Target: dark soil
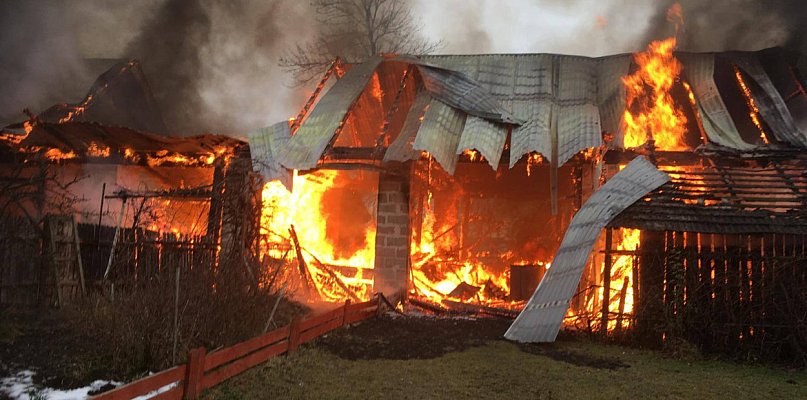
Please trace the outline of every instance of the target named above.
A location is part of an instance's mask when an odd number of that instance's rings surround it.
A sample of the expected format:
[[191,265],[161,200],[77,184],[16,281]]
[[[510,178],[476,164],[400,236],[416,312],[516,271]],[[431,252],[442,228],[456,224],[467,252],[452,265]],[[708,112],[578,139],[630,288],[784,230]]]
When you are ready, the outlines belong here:
[[315,344],[344,359],[426,359],[438,357],[450,352],[460,351],[473,347],[482,345],[489,341],[503,340],[503,334],[512,322],[508,320],[483,318],[477,319],[468,319],[402,316],[398,315],[387,315],[335,331],[318,339]]
[[6,333],[0,340],[0,377],[5,377],[22,370],[31,370],[37,373],[33,378],[35,383],[55,388],[64,389],[84,386],[88,382],[98,379],[110,379],[108,363],[98,356],[95,339],[72,326],[63,314],[51,309],[19,311],[7,310],[0,311],[0,323]]
[[[344,359],[427,359],[439,357],[450,352],[462,351],[472,347],[483,345],[489,341],[504,340],[503,336],[512,321],[504,319],[484,318],[473,319],[465,318],[445,318],[405,316],[389,314],[381,317],[335,331],[317,340],[316,345]],[[540,355],[578,366],[585,366],[598,369],[611,369],[626,368],[630,366],[618,359],[600,358],[578,353],[562,350],[553,344],[520,344],[519,348],[526,353]],[[574,340],[563,334],[560,340]]]

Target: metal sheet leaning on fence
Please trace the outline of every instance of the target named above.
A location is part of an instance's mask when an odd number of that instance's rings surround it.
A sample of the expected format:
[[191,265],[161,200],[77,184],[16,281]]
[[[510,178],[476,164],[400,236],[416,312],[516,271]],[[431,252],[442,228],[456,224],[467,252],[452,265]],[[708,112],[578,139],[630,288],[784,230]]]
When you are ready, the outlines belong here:
[[659,187],[671,179],[668,175],[660,171],[643,157],[637,157],[596,192],[589,199],[576,214],[566,232],[550,268],[525,307],[505,334],[506,339],[522,342],[553,342],[556,338],[570,301],[579,283],[591,250],[601,231],[615,216],[649,192]]

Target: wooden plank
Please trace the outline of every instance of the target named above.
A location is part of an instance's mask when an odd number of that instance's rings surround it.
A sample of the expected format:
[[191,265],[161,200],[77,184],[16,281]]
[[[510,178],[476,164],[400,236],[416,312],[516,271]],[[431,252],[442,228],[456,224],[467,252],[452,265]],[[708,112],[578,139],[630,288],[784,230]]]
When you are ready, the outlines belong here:
[[605,245],[605,254],[603,274],[603,301],[601,307],[601,319],[600,334],[605,337],[607,333],[609,314],[611,277],[612,259],[611,254],[613,229],[609,228],[606,228]]
[[375,302],[373,301],[370,301],[366,302],[346,305],[346,312],[349,314],[353,312],[362,310],[375,306]]
[[300,334],[299,325],[299,317],[294,317],[289,326],[288,353],[295,352],[299,344],[299,338]]
[[185,378],[187,365],[183,364],[141,379],[91,398],[94,400],[122,400],[144,395],[174,382],[181,381]]
[[288,339],[289,333],[289,326],[285,326],[275,330],[254,338],[237,344],[227,348],[222,349],[207,355],[205,359],[204,370],[207,371],[218,367],[224,364],[267,346],[271,345],[277,342]]
[[345,319],[345,325],[356,322],[376,316],[376,308],[369,310],[347,315]]
[[289,341],[283,341],[255,352],[223,367],[212,371],[204,375],[201,380],[201,390],[207,389],[216,385],[257,365],[267,361],[272,357],[288,351]]
[[319,325],[327,323],[331,320],[336,319],[341,319],[343,312],[343,306],[336,309],[301,321],[300,324],[300,330],[305,331]]
[[191,350],[188,357],[188,365],[186,379],[186,384],[185,397],[189,400],[196,400],[203,390],[201,383],[204,376],[204,362],[206,351],[204,347]]
[[311,329],[300,334],[300,344],[305,343],[314,339],[326,333],[336,329],[343,326],[341,318],[329,321],[327,323],[321,324]]
[[156,395],[150,398],[150,400],[182,400],[184,393],[184,382],[180,382],[179,384],[170,389],[166,391]]

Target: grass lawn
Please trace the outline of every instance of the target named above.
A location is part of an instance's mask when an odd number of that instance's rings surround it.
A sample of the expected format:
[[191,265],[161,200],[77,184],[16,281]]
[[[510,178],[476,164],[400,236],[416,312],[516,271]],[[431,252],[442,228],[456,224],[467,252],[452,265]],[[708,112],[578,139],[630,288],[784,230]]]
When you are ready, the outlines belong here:
[[689,361],[665,358],[661,353],[575,340],[569,340],[547,345],[522,346],[501,340],[496,340],[427,359],[348,359],[339,357],[317,343],[301,347],[295,354],[275,358],[206,392],[205,399],[375,399],[500,399],[543,398],[549,399],[646,398],[698,398],[744,399],[757,398],[786,399],[807,399],[807,372],[710,360]]

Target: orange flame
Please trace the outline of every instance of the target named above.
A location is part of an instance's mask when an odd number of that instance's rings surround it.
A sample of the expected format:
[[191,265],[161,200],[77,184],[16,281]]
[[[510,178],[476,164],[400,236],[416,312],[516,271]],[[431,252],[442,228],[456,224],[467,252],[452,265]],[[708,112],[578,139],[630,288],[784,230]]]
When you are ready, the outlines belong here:
[[110,147],[108,146],[99,145],[95,142],[91,142],[88,147],[87,152],[87,156],[94,157],[110,157]]
[[71,159],[77,158],[76,153],[72,151],[66,152],[66,153],[57,148],[52,148],[45,151],[44,156],[49,159],[55,161]]
[[760,119],[760,111],[752,95],[749,87],[748,87],[740,70],[735,66],[734,68],[737,81],[745,96],[746,102],[749,109],[749,115],[751,119],[760,132],[760,137],[765,144],[770,144]]
[[677,151],[689,149],[684,140],[687,120],[682,111],[677,107],[669,92],[678,78],[683,67],[673,54],[676,44],[676,38],[669,38],[664,40],[651,42],[646,51],[638,53],[633,57],[639,68],[636,72],[623,78],[623,82],[627,89],[627,109],[623,117],[625,127],[624,146],[630,148],[642,145],[650,138],[654,139],[656,148],[666,151]]
[[[323,197],[327,191],[333,187],[337,172],[323,170],[303,176],[295,174],[293,185],[294,190],[290,192],[278,181],[272,181],[265,184],[262,193],[263,203],[261,219],[261,231],[270,243],[284,243],[291,246],[288,234],[290,226],[294,225],[305,260],[317,291],[323,300],[332,301],[343,301],[350,297],[337,285],[332,285],[330,279],[335,275],[359,298],[365,300],[370,298],[373,280],[363,276],[364,269],[373,269],[375,254],[375,227],[373,223],[364,233],[363,246],[353,250],[348,257],[340,256],[336,244],[331,242],[327,232],[327,215],[323,213]],[[276,259],[282,258],[285,252],[277,248],[266,247],[263,250],[266,255]],[[355,274],[345,274],[327,265],[342,267],[341,271],[348,269],[355,269]]]

